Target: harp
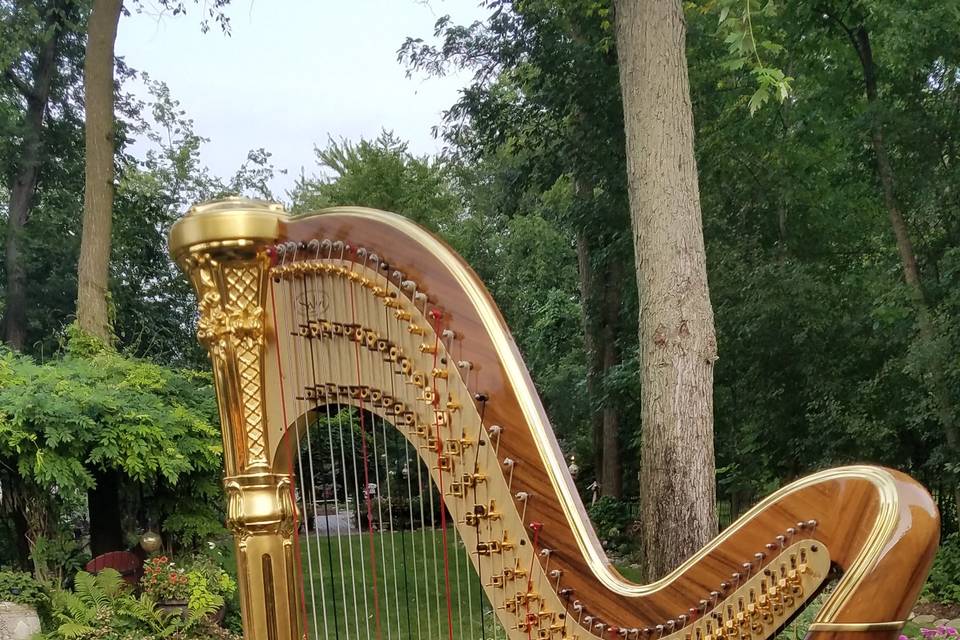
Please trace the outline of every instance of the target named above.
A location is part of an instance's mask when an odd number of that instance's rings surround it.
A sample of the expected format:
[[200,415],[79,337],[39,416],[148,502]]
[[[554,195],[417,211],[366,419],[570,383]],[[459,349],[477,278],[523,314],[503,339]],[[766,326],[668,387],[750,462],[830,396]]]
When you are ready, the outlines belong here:
[[897,471],[867,466],[836,468],[799,480],[769,496],[669,575],[645,586],[627,581],[611,566],[588,520],[528,374],[503,319],[477,276],[447,245],[403,217],[364,208],[335,208],[310,216],[290,217],[278,206],[245,199],[230,199],[194,207],[172,229],[169,248],[196,288],[199,304],[198,337],[211,356],[223,431],[228,526],[235,536],[245,638],[252,640],[293,640],[301,638],[487,638],[555,640],[758,640],[771,637],[838,576],[809,630],[817,640],[895,638],[918,594],[938,546],[939,518],[931,498],[919,484]]

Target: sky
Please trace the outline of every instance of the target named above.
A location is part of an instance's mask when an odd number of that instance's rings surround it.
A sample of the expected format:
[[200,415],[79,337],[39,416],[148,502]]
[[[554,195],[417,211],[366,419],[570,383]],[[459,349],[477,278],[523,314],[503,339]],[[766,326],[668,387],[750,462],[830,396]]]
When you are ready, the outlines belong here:
[[[438,17],[449,14],[455,23],[467,24],[486,15],[474,0],[235,0],[227,7],[232,33],[226,37],[214,23],[205,35],[200,30],[202,0],[199,5],[186,0],[187,15],[173,16],[150,6],[149,0],[143,3],[143,11],[121,19],[115,51],[129,66],[167,84],[200,135],[208,139],[200,158],[214,174],[229,178],[244,160],[248,150],[262,147],[271,152],[274,165],[289,172],[276,178],[271,186],[281,200],[303,168],[308,176],[317,174],[313,145],[325,146],[328,138],[352,140],[376,138],[382,129],[393,130],[418,155],[436,153],[442,145],[430,132],[440,122],[442,111],[453,104],[470,76],[461,72],[443,78],[407,77],[405,68],[397,60],[397,51],[407,36],[433,41],[433,26]],[[145,99],[147,92],[135,84],[129,88]]]

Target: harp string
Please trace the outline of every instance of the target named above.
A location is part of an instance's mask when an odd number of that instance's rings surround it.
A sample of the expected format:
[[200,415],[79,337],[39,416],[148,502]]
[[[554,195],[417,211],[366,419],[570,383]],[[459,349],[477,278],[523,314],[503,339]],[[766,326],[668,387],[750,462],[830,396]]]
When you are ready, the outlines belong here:
[[[303,520],[303,546],[297,541],[302,616],[312,638],[440,639],[488,637],[486,615],[493,612],[493,639],[498,637],[495,609],[487,611],[482,579],[476,602],[473,598],[469,539],[464,539],[463,561],[457,537],[450,541],[449,519],[462,520],[470,501],[446,501],[447,481],[460,480],[457,468],[424,477],[423,465],[454,466],[477,473],[490,455],[479,458],[479,437],[464,448],[467,433],[473,431],[472,420],[445,405],[456,392],[449,378],[455,335],[443,331],[442,320],[425,295],[414,291],[410,299],[423,321],[434,325],[433,367],[448,374],[430,377],[422,388],[397,378],[400,364],[367,340],[366,332],[345,338],[330,332],[331,324],[353,330],[374,328],[365,319],[384,313],[382,327],[388,345],[417,345],[416,336],[404,337],[404,319],[381,301],[368,282],[346,277],[343,271],[370,273],[395,298],[389,273],[379,274],[379,258],[360,259],[348,246],[319,242],[315,256],[300,255],[291,247],[285,261],[325,262],[342,270],[305,269],[294,277],[270,282],[279,292],[271,292],[278,351],[287,358],[280,373],[284,385],[294,385],[290,408],[297,411],[287,433],[291,471],[298,475],[291,488]],[[373,389],[411,407],[422,403],[421,394],[431,392],[435,420],[427,423],[432,447],[419,453],[416,444],[397,430],[387,430],[388,417],[379,408],[379,397],[366,395]],[[408,524],[396,521],[397,498],[403,495],[405,483]],[[476,542],[484,538],[480,526],[495,540],[494,525],[491,520],[475,528]],[[465,370],[466,394],[475,383],[476,373]],[[473,483],[474,504],[484,504],[477,497],[489,491]],[[460,442],[459,453],[445,446],[446,439]],[[365,502],[367,531],[363,532],[361,498]],[[277,316],[277,307],[286,308],[286,313]],[[481,620],[476,624],[475,605]]]
[[[292,515],[293,523],[293,543],[296,560],[295,565],[295,583],[299,586],[300,613],[302,618],[301,622],[304,628],[308,626],[305,604],[305,595],[303,587],[302,558],[299,541],[299,527],[297,510],[295,506],[297,502],[294,483],[292,481],[289,486],[291,502],[294,506]],[[281,409],[284,431],[287,436],[288,452],[291,445],[289,434],[286,433],[291,426],[287,416],[286,403],[286,396],[283,384],[282,354],[278,353],[277,364],[280,387]],[[278,316],[277,311],[275,289],[273,280],[268,277],[267,284],[274,318]],[[279,329],[275,322],[274,327],[274,338],[279,351],[281,343]],[[294,463],[291,454],[289,464],[289,475],[293,477],[293,467]],[[276,259],[276,251],[272,251],[270,257],[271,261],[275,263]]]
[[[387,543],[392,540],[392,527],[384,527],[383,508],[383,496],[380,469],[380,451],[381,449],[385,467],[385,477],[389,480],[389,460],[387,450],[387,442],[385,436],[381,443],[382,447],[378,450],[377,423],[377,412],[370,412],[370,437],[373,448],[373,460],[374,478],[376,487],[377,523],[380,541],[380,561],[382,569],[383,600],[384,604],[385,624],[388,640],[392,640],[393,632],[391,627],[392,617],[389,582],[389,575],[386,554]],[[384,386],[382,378],[383,366],[377,351],[368,350],[368,358],[371,362],[371,368],[374,378],[377,382],[376,387],[381,393]],[[365,317],[371,317],[375,310],[376,300],[369,295],[364,295],[362,300],[365,311]],[[388,504],[388,516],[390,512],[390,487],[388,481],[386,493]],[[396,581],[396,575],[394,570],[394,584]]]
[[[376,639],[380,640],[382,636],[379,607],[379,597],[377,579],[377,568],[371,494],[368,451],[366,440],[366,427],[363,382],[365,378],[362,373],[361,342],[366,336],[362,329],[357,328],[358,333],[354,351],[358,394],[360,432],[359,436],[363,466],[363,493],[366,509],[368,532],[370,573],[372,584]],[[350,307],[353,324],[358,327],[356,309],[356,289],[358,285],[352,278],[350,284]],[[367,593],[364,587],[364,598],[367,632],[369,637],[369,612],[367,608]],[[358,520],[359,525],[359,493],[357,496]],[[353,252],[351,258],[351,270],[354,271]],[[356,447],[354,441],[354,460],[356,460]],[[366,256],[362,265],[366,267]],[[366,583],[366,575],[363,582]]]
[[[311,421],[319,428],[320,418],[315,413],[316,407],[309,406],[308,397],[304,392],[304,406],[300,409],[304,419],[311,501],[313,509],[306,521],[309,528],[310,523],[314,528],[312,546],[308,528],[306,528],[308,557],[308,563],[311,549],[315,546],[320,584],[320,601],[324,638],[330,638],[326,602],[327,602],[319,528],[319,505],[316,493],[317,478],[313,452]],[[322,333],[318,331],[316,337],[311,337],[310,330],[313,313],[322,301],[315,286],[312,297],[307,287],[307,280],[305,276],[300,279],[305,321],[306,343],[309,348],[311,378],[315,401],[315,405],[323,400],[328,424],[330,419],[330,409],[329,402],[320,398],[313,348],[316,343],[325,339]],[[299,389],[305,389],[307,367],[304,358],[304,349],[297,348],[295,361]],[[296,301],[295,280],[291,280],[289,287],[291,302],[291,323],[298,318]],[[313,591],[315,582],[311,565],[310,573],[312,606],[314,617],[314,629],[319,630],[317,622],[317,599]],[[332,572],[332,556],[330,556],[329,519],[327,505],[324,503],[325,532],[328,544],[328,564]],[[300,447],[303,436],[298,438],[298,460],[301,466],[301,487],[303,487],[302,453]],[[295,340],[299,332],[291,332],[291,340]],[[331,578],[330,587],[335,598],[335,589]],[[338,637],[338,631],[335,627],[334,637]],[[334,610],[334,622],[337,614]],[[307,496],[304,492],[304,503]],[[316,415],[315,420],[310,417]]]
[[[401,613],[399,590],[399,580],[397,570],[396,545],[396,531],[393,514],[394,510],[394,497],[391,482],[391,467],[387,434],[386,419],[381,416],[381,427],[385,466],[388,502],[387,507],[391,553],[392,569],[394,580],[394,599],[398,638],[402,636]],[[383,384],[382,391],[386,392],[389,385],[391,398],[394,394],[394,377],[392,369],[392,362],[386,359],[389,384]],[[392,344],[390,332],[390,308],[384,305],[386,342],[388,346]],[[389,279],[387,273],[386,265],[380,265],[384,271],[384,290],[389,292]],[[408,636],[410,632],[409,597],[406,601]],[[403,567],[404,585],[404,592],[407,596],[406,569],[405,562]],[[403,532],[401,528],[401,545],[403,541]]]
[[[448,633],[449,640],[453,640],[453,629],[447,536],[446,510],[444,492],[444,472],[442,462],[444,454],[444,443],[441,433],[441,413],[435,411],[437,432],[436,437],[439,495],[441,523],[441,532],[444,579]],[[440,321],[441,315],[435,308],[431,313],[435,321],[435,337],[433,359],[433,371],[437,370],[441,329]],[[433,375],[432,380],[433,399],[434,409],[443,408],[437,389],[437,378]]]
[[[335,640],[339,640],[339,621],[336,583],[334,572],[332,529],[330,525],[329,500],[324,502],[324,530],[326,541],[330,595],[332,606],[333,624]],[[332,449],[332,436],[329,431],[332,429],[331,400],[329,396],[330,387],[322,380],[324,392],[323,400],[330,456],[330,473],[334,502],[334,516],[339,524],[338,493],[336,479],[336,471]],[[324,351],[329,355],[331,337],[327,337],[322,331],[318,331],[318,340],[307,342],[309,351],[313,384],[316,390],[318,384],[317,371],[317,347],[322,344]],[[325,302],[323,282],[315,271],[311,278],[314,291],[321,305]],[[330,320],[326,317],[321,318],[319,314],[327,310],[321,306],[314,309],[316,313],[315,321]],[[327,623],[326,613],[324,613],[325,639],[330,637],[326,627]],[[316,536],[318,555],[320,555],[320,537]],[[319,434],[321,453],[323,445],[322,430]],[[311,319],[310,308],[308,305],[308,327]],[[306,276],[303,277],[303,288],[306,293]],[[342,577],[342,554],[340,554],[340,565]],[[324,611],[327,597],[323,597]],[[318,258],[323,245],[317,251]],[[315,485],[316,481],[312,476],[311,480]],[[346,603],[345,593],[342,602]],[[328,356],[328,366],[331,361]]]
[[[413,502],[411,458],[409,441],[403,437],[404,463],[402,470],[406,483],[407,495],[407,512],[409,520],[411,561],[413,572],[413,589],[417,615],[413,616],[416,620],[417,638],[422,638],[420,587],[419,571],[415,556],[416,552],[415,547],[414,518]],[[407,545],[404,537],[404,529],[401,527],[401,543],[402,565],[404,569],[404,583],[406,596],[406,614],[408,635],[412,635],[409,589],[409,584],[407,566]],[[387,319],[388,340],[394,345],[389,329],[394,328],[398,337],[402,330],[398,316],[391,314],[389,308],[385,308]],[[397,399],[396,377],[391,367],[390,384],[391,396]],[[418,465],[415,451],[413,463]],[[421,527],[423,521],[421,517]]]
[[[352,411],[348,411],[348,440],[351,446],[352,473],[353,477],[352,484],[349,477],[350,471],[347,461],[343,419],[344,410],[338,410],[338,437],[341,467],[343,475],[344,497],[345,506],[350,510],[351,517],[355,514],[358,527],[362,530],[359,507],[359,487],[357,477],[356,455],[354,439],[353,419],[354,415]],[[359,601],[357,594],[357,580],[350,579],[354,618],[354,633],[359,633],[362,628],[366,630],[366,637],[370,638],[366,592],[366,572],[363,554],[363,544],[358,544],[358,550],[361,578],[360,582],[362,595]],[[349,340],[344,344],[337,344],[338,356],[334,362],[341,368],[352,360],[349,348]],[[346,543],[351,577],[356,576],[356,564],[352,537],[349,531]],[[335,305],[336,309],[348,309],[347,294],[334,282],[333,290],[343,298]],[[341,242],[339,261],[339,266],[345,268],[344,252],[345,248]],[[364,606],[364,624],[361,628],[359,603],[362,599]],[[353,501],[356,509],[350,508],[349,489],[353,485]],[[342,545],[341,541],[343,537],[339,529],[341,518],[338,516],[338,543]],[[341,583],[347,582],[347,574],[341,573]]]
[[[281,327],[281,319],[277,318],[277,342],[283,339],[288,348],[287,352],[293,355],[294,373],[294,382],[297,417],[295,424],[296,455],[297,475],[300,492],[301,509],[307,560],[306,574],[310,596],[310,605],[314,629],[320,628],[317,615],[313,561],[310,534],[311,513],[316,512],[316,500],[314,495],[312,512],[308,508],[307,501],[306,480],[303,465],[301,421],[304,427],[303,431],[309,436],[309,417],[305,409],[306,392],[301,369],[302,352],[295,345],[293,335],[300,329],[295,325],[298,315],[293,287],[280,280],[274,280],[274,287],[280,286],[285,295],[289,313],[286,322]],[[287,438],[288,455],[292,455],[293,444],[288,433]],[[301,590],[305,591],[302,579]],[[314,474],[310,473],[311,481]]]
[[[334,424],[332,419],[328,419],[327,424],[328,447],[334,500],[334,518],[336,537],[337,556],[339,569],[339,583],[343,606],[343,624],[345,636],[350,637],[347,607],[348,601],[346,583],[346,575],[344,562],[342,520],[339,498],[340,483],[338,481],[337,458],[333,433]],[[342,408],[339,402],[340,389],[332,375],[329,389],[336,395],[336,414],[337,428],[340,439],[342,452]],[[338,365],[340,359],[334,356],[334,349],[339,350],[339,345],[332,339],[324,341],[325,361],[333,367]],[[336,294],[337,288],[330,286],[332,302],[331,311],[337,308]],[[347,507],[347,485],[343,483],[344,506]],[[356,602],[355,583],[351,582],[354,586],[353,590],[354,613],[357,611]],[[334,616],[337,611],[336,600],[334,596]],[[345,466],[341,469],[345,481],[346,474]],[[331,582],[335,580],[331,572]],[[328,538],[331,533],[328,525]],[[336,320],[331,316],[330,321]],[[322,281],[328,279],[323,276]],[[330,402],[328,397],[328,408]]]

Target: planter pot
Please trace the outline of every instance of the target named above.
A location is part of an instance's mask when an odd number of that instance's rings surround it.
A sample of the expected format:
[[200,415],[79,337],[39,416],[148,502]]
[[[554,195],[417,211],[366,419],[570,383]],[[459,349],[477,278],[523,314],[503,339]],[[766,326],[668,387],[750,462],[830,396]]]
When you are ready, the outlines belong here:
[[172,615],[178,615],[185,619],[188,614],[188,600],[165,600],[157,603],[157,608],[166,612]]
[[208,617],[210,621],[218,625],[222,623],[225,617],[226,609],[226,604],[220,606],[218,610],[213,614]]
[[27,640],[40,631],[40,622],[36,610],[30,606],[7,602],[0,602],[0,640]]

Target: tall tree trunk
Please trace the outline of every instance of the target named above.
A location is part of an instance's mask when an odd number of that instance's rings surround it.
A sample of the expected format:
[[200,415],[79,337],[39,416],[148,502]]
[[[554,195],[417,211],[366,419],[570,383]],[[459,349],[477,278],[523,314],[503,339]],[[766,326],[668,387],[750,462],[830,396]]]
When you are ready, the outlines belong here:
[[[896,178],[884,140],[879,95],[877,83],[877,70],[867,29],[862,24],[852,29],[844,27],[858,55],[862,68],[867,102],[870,107],[871,145],[875,155],[877,172],[881,185],[885,205],[895,240],[904,279],[910,291],[917,314],[917,321],[921,339],[928,343],[935,340],[937,332],[930,304],[924,289],[909,229],[896,194]],[[946,373],[949,364],[941,351],[934,349],[934,355],[927,364],[927,383],[934,398],[938,417],[943,429],[948,450],[954,459],[960,459],[960,435],[958,431],[956,407]],[[956,505],[960,508],[960,486],[954,488],[954,498]]]
[[602,373],[596,330],[597,324],[595,306],[596,295],[593,280],[591,252],[589,238],[585,231],[579,229],[576,233],[576,247],[577,251],[582,325],[584,336],[584,347],[586,362],[586,388],[590,415],[593,461],[596,479],[600,482],[603,465],[603,441],[604,421],[602,411],[598,410],[597,400],[600,396]]
[[[591,235],[584,228],[576,231],[576,244],[582,309],[581,313],[587,369],[586,385],[589,402],[595,475],[600,487],[600,494],[618,498],[622,496],[619,432],[622,412],[619,406],[604,393],[604,382],[608,373],[621,362],[618,346],[619,318],[621,299],[622,266],[616,263],[604,273],[597,274],[591,251]],[[574,178],[575,197],[586,206],[592,196],[592,187],[584,178]]]
[[628,182],[640,304],[639,329],[642,376],[641,403],[642,428],[641,497],[642,544],[645,553],[644,568],[647,580],[660,578],[716,534],[714,441],[713,436],[713,373],[716,356],[716,341],[706,273],[705,256],[693,139],[694,133],[685,50],[685,24],[680,0],[615,0],[616,34],[625,123]]
[[37,182],[42,153],[44,122],[50,97],[51,86],[57,70],[56,59],[63,31],[63,9],[60,2],[54,2],[49,8],[44,26],[49,30],[50,36],[42,48],[35,64],[32,83],[28,85],[16,76],[13,70],[7,69],[6,74],[27,102],[23,132],[23,145],[12,186],[5,247],[6,287],[6,302],[4,322],[5,340],[10,347],[19,350],[23,348],[26,338],[26,273],[23,251],[23,236],[28,219]]
[[95,487],[88,491],[88,507],[90,527],[90,543],[91,553],[94,557],[101,554],[112,551],[122,550],[124,545],[119,498],[119,485],[121,477],[118,471],[112,470],[98,470],[95,474]]
[[83,220],[78,275],[77,319],[81,330],[109,341],[110,331],[107,302],[114,188],[114,47],[123,0],[95,0],[88,24],[88,37],[84,67],[85,123],[86,164]]
[[[612,398],[607,388],[603,394],[602,431],[603,465],[601,477],[601,494],[621,499],[623,482],[620,454],[621,448],[620,438],[621,408],[616,398]],[[618,345],[620,308],[622,299],[622,264],[614,259],[607,271],[603,291],[603,325],[601,330],[602,342],[602,375],[606,387],[607,376],[621,361]]]

